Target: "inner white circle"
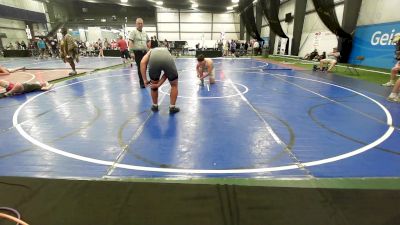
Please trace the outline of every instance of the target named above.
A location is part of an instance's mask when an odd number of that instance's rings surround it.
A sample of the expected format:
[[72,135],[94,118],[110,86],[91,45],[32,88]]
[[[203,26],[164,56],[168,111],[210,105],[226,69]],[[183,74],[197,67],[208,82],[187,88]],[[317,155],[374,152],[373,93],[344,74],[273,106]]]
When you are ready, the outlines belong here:
[[[340,160],[351,157],[364,152],[378,145],[387,139],[394,131],[392,116],[388,110],[381,104],[375,100],[363,94],[348,88],[322,81],[306,78],[292,76],[279,74],[275,74],[261,73],[275,76],[290,77],[290,78],[307,80],[337,87],[354,93],[366,98],[379,106],[384,112],[387,118],[388,130],[379,138],[367,145],[347,153],[340,155],[324,159],[302,163],[301,165],[294,165],[271,167],[252,169],[238,169],[216,170],[188,169],[162,168],[148,167],[117,163],[83,156],[67,152],[50,146],[43,143],[32,137],[24,131],[18,121],[18,116],[23,107],[33,100],[48,92],[41,93],[29,99],[16,110],[13,116],[13,125],[21,135],[33,144],[48,151],[71,158],[92,163],[109,166],[113,166],[117,168],[121,168],[133,170],[153,172],[173,173],[192,174],[236,174],[259,173],[297,169],[302,168],[302,166],[313,166],[320,165]],[[80,81],[54,88],[54,89],[58,89],[80,83],[102,78],[124,76],[130,76],[129,75],[116,75],[100,77]]]
[[[199,96],[184,96],[178,95],[179,98],[199,99],[214,99],[229,98],[237,96],[239,96],[248,92],[248,88],[244,85],[239,83],[235,83],[231,82],[235,85],[236,85],[240,86],[244,88],[244,91],[239,93],[237,92],[236,94],[220,96],[203,97]],[[171,94],[167,92],[162,89],[166,87],[169,85],[162,85],[160,89],[158,90],[162,93],[168,95],[170,95]],[[179,83],[192,82],[197,82],[197,80],[186,80],[182,81],[179,81]],[[226,82],[228,81],[214,80],[217,82]]]

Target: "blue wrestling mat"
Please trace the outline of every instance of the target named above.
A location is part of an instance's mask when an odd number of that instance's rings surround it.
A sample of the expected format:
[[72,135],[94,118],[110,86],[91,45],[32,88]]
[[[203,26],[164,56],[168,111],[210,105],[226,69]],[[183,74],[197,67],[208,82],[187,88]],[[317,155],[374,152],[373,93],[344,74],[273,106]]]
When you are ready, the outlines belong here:
[[[172,116],[168,112],[170,87],[167,81],[160,89],[159,99],[160,111],[154,114],[151,110],[150,89],[140,89],[136,69],[126,68],[103,71],[57,84],[52,91],[0,99],[0,176],[11,176],[96,179],[101,178],[173,178],[177,179],[198,178],[281,178],[289,179],[306,178],[384,178],[400,176],[400,104],[386,102],[385,97],[360,89],[354,90],[350,87],[359,81],[344,85],[319,77],[251,59],[215,59],[216,83],[212,85],[199,86],[195,71],[196,59],[176,59],[179,72],[179,97],[177,103],[182,111]],[[26,62],[12,61],[2,63],[8,67],[16,67]],[[51,63],[50,67],[58,68],[65,65],[59,60]],[[82,58],[81,68],[91,68],[95,63],[87,63]],[[39,62],[28,66],[35,69]],[[104,63],[113,63],[107,59]]]

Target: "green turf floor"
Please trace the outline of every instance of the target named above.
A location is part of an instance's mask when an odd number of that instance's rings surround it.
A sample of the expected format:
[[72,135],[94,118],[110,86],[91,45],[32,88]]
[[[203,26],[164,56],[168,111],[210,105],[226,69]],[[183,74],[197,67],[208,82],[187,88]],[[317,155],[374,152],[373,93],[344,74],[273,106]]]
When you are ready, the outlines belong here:
[[[356,68],[358,74],[352,69],[346,69],[347,64],[340,63],[333,71],[335,74],[350,77],[357,79],[363,80],[374,83],[380,84],[385,83],[389,80],[390,76],[390,69],[384,69],[364,66],[360,66]],[[287,63],[291,65],[312,70],[313,64],[317,65],[319,63],[317,62],[302,60],[292,57],[278,56],[274,55],[270,55],[267,59],[281,63]],[[378,73],[373,71],[377,71],[382,72],[389,73],[387,74]],[[364,71],[366,70],[374,70],[370,71]]]

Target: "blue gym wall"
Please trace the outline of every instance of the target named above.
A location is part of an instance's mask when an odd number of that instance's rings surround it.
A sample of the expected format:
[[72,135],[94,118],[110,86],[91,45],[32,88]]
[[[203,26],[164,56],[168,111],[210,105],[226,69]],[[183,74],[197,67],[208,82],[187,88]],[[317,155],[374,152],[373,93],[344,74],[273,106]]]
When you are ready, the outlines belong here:
[[392,68],[396,61],[394,57],[395,50],[395,46],[391,40],[396,34],[400,34],[400,21],[396,22],[377,24],[361,26],[357,27],[354,38],[352,53],[350,57],[350,63],[354,63],[358,64],[360,63],[354,60],[357,56],[364,56],[365,60],[360,64],[367,66],[377,67],[382,68]]

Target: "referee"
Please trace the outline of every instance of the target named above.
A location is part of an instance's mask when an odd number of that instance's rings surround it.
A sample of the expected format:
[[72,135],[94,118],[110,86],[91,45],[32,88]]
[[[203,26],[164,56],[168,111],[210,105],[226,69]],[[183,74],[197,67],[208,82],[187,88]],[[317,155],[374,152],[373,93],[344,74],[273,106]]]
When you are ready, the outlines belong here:
[[137,18],[136,21],[136,30],[130,32],[129,39],[129,52],[134,54],[134,56],[138,71],[138,75],[140,83],[140,88],[145,88],[145,84],[144,84],[140,68],[140,63],[143,57],[147,52],[147,51],[150,47],[150,40],[147,34],[143,29],[143,19],[141,18]]

